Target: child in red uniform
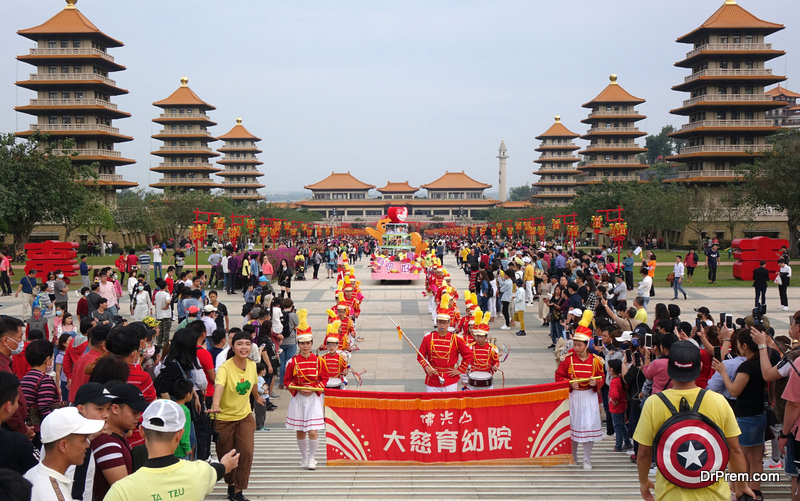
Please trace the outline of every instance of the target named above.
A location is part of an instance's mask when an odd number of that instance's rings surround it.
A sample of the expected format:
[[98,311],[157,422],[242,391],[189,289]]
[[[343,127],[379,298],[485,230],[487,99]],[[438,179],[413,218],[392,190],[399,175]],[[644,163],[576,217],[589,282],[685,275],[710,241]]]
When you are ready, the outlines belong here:
[[616,444],[613,452],[619,452],[632,449],[632,447],[625,422],[625,417],[627,410],[627,405],[626,392],[623,386],[621,375],[622,361],[618,359],[613,359],[608,361],[609,368],[612,379],[609,384],[609,410],[611,414],[614,427]]

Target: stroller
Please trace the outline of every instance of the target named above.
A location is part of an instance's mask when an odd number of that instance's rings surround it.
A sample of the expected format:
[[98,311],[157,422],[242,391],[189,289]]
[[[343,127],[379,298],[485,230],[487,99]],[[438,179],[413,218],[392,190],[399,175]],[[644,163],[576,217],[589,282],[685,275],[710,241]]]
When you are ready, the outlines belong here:
[[298,254],[295,258],[295,273],[294,278],[295,280],[304,281],[306,280],[305,275],[305,260],[302,255]]

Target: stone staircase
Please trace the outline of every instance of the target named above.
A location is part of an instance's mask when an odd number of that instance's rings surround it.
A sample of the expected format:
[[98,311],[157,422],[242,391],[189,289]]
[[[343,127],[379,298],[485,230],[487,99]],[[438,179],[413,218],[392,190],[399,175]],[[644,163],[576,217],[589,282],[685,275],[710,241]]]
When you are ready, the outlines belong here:
[[[538,467],[510,466],[399,466],[325,467],[324,433],[320,439],[320,449],[317,455],[319,465],[316,471],[301,470],[298,465],[300,457],[294,431],[277,429],[256,433],[256,452],[249,487],[244,493],[252,500],[299,499],[434,499],[439,500],[456,499],[619,500],[641,500],[635,466],[624,453],[613,453],[613,436],[595,445],[592,458],[593,470],[585,471],[579,466]],[[780,483],[762,483],[762,490],[766,500],[787,500],[791,497],[788,476],[783,475]],[[220,482],[208,500],[226,500],[225,484]]]

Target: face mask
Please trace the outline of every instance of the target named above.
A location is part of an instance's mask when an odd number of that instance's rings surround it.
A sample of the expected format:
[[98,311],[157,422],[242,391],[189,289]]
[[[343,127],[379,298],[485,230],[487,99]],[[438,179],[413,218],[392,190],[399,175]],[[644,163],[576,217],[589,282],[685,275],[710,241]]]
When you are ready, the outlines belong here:
[[145,357],[150,358],[154,357],[155,351],[155,347],[156,346],[152,345],[148,347],[147,347],[144,352]]
[[89,297],[90,293],[91,292],[86,292],[85,295],[87,297]]
[[16,342],[16,341],[10,338],[8,339],[10,339],[16,343],[16,348],[12,350],[10,354],[13,356],[19,354],[23,351],[24,347],[24,343],[20,342]]
[[620,348],[623,350],[625,350],[629,349],[629,343],[627,342],[625,342],[620,344]]
[[58,309],[55,313],[56,316],[62,316],[63,312],[59,310]]
[[59,279],[64,278],[64,274],[58,274],[58,277]]
[[144,286],[140,285],[138,286],[138,290],[142,291],[143,289],[144,291]]
[[46,367],[45,373],[49,373],[53,371],[53,365],[51,361]]

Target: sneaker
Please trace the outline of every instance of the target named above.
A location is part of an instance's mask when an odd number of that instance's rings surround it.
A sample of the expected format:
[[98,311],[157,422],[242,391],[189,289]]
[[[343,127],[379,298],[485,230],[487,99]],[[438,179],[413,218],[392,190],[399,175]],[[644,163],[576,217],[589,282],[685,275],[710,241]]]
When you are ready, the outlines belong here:
[[619,449],[615,447],[612,450],[612,452],[618,453],[623,452],[623,449]]
[[518,336],[526,336],[526,332],[524,331],[520,331],[515,334]]
[[782,460],[777,461],[777,462],[773,460],[770,458],[771,459],[764,460],[763,463],[763,468],[765,469],[769,469],[782,468],[783,464]]
[[273,393],[272,393],[269,395],[270,399],[277,399],[281,398],[279,394]]
[[239,491],[241,492],[236,493],[233,498],[234,500],[235,501],[250,501],[249,499],[244,496],[243,491]]
[[500,327],[500,330],[510,330],[510,327],[506,325],[504,325]]
[[309,464],[308,458],[303,460],[301,460],[299,464],[301,468],[305,469],[308,468]]
[[554,349],[556,345],[554,344],[552,344],[548,346],[548,349]]
[[590,462],[584,462],[583,467],[584,470],[592,470],[592,466]]
[[623,451],[627,452],[629,454],[633,454],[634,449],[633,448],[633,444],[627,444],[623,446]]
[[317,461],[314,459],[310,459],[308,462],[308,467],[307,465],[308,470],[316,470],[317,465]]
[[235,496],[235,486],[233,485],[228,485],[227,489],[228,499],[231,501],[233,501]]
[[636,463],[637,461],[637,456],[635,453],[630,456],[630,460],[632,463]]
[[657,471],[657,467],[656,466],[652,466],[649,471],[649,476],[655,476]]

